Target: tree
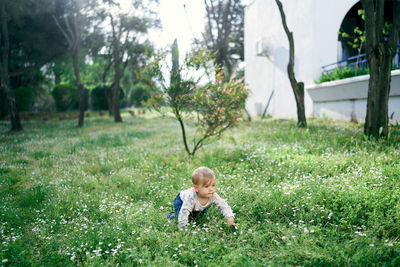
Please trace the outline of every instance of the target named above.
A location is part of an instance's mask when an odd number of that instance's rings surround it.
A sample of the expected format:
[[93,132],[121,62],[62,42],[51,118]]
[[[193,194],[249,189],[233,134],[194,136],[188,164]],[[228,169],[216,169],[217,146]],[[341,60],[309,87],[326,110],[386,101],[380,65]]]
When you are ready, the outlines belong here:
[[384,14],[384,5],[386,1],[382,0],[361,0],[365,12],[366,52],[370,68],[370,76],[368,88],[367,110],[364,128],[364,134],[368,136],[372,136],[377,138],[381,136],[385,138],[388,134],[388,102],[390,90],[391,74],[391,70],[393,58],[396,52],[399,38],[400,20],[400,0],[393,0],[393,20],[390,32],[385,31]]
[[[208,139],[219,136],[226,130],[231,127],[241,118],[244,107],[244,104],[248,94],[242,80],[235,80],[231,79],[225,83],[222,70],[214,67],[211,54],[207,53],[203,50],[196,54],[187,56],[183,64],[179,64],[179,53],[176,40],[172,47],[172,62],[170,70],[170,76],[169,85],[166,81],[163,63],[165,61],[164,57],[158,57],[154,61],[147,69],[150,73],[150,77],[156,77],[163,89],[164,94],[156,94],[148,101],[148,105],[158,108],[163,103],[170,108],[175,117],[178,121],[181,129],[182,137],[185,150],[191,157],[195,155],[196,151],[202,147]],[[196,131],[190,144],[187,128],[188,121],[195,121]],[[203,78],[208,81],[203,85],[200,82]],[[195,75],[201,73],[200,77]]]
[[[79,101],[79,115],[77,127],[82,127],[84,123],[85,98],[84,91],[84,87],[81,81],[81,76],[79,66],[79,58],[83,36],[85,33],[85,27],[87,27],[88,18],[84,13],[93,8],[93,4],[90,0],[84,1],[71,0],[71,1],[65,3],[69,6],[66,14],[63,14],[63,18],[56,18],[54,15],[53,17],[58,27],[67,41],[68,43],[68,48],[71,53],[74,72],[75,77],[76,81],[76,85],[78,89]],[[63,22],[62,24],[61,19]]]
[[207,20],[205,30],[203,34],[203,42],[199,42],[206,46],[208,51],[214,53],[216,64],[223,66],[228,78],[230,77],[237,62],[244,59],[244,6],[241,0],[204,0],[206,11],[206,16]]
[[54,2],[49,0],[27,1],[29,0],[14,1],[0,0],[0,22],[1,26],[0,35],[1,56],[0,65],[0,88],[5,96],[9,115],[11,122],[11,131],[19,131],[23,129],[20,120],[18,111],[16,107],[15,97],[13,93],[11,80],[39,68],[50,61],[64,53],[64,43],[61,42],[55,26],[47,21],[47,17],[51,16],[54,9]]
[[287,70],[289,78],[295,97],[297,107],[298,127],[306,127],[307,125],[305,113],[304,96],[304,82],[297,82],[294,71],[294,65],[295,53],[293,33],[289,30],[286,22],[286,18],[281,1],[279,0],[275,0],[280,12],[281,17],[283,26],[286,34],[289,41],[289,62],[287,66]]
[[106,81],[106,75],[112,66],[113,72],[113,81],[111,87],[111,100],[112,112],[115,122],[122,122],[122,118],[120,114],[120,108],[119,101],[121,88],[120,85],[121,79],[123,78],[124,72],[130,60],[136,60],[133,56],[134,47],[139,41],[141,35],[147,33],[149,28],[158,26],[158,21],[154,16],[154,12],[150,11],[151,6],[149,6],[154,0],[145,1],[133,0],[131,5],[136,9],[127,12],[123,10],[112,1],[108,4],[116,9],[107,13],[111,27],[111,31],[107,35],[108,56],[106,56],[110,61],[105,70],[103,77]]

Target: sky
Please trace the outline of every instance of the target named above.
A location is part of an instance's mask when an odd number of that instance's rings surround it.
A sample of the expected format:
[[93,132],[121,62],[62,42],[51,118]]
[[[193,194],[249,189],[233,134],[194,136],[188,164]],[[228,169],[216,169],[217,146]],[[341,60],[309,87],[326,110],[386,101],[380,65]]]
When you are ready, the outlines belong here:
[[[175,39],[177,37],[180,54],[183,55],[190,51],[193,37],[201,38],[201,33],[204,29],[205,17],[205,10],[203,0],[159,0],[159,15],[162,25],[162,29],[157,32],[150,32],[150,40],[154,42],[156,48],[169,48]],[[124,7],[129,5],[130,0],[119,0]]]

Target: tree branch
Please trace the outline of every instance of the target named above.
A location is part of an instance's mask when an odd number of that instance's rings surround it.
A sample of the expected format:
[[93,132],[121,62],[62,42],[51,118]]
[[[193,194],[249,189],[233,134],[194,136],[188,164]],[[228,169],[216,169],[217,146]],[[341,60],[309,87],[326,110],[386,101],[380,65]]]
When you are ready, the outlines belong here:
[[211,12],[210,7],[207,2],[206,0],[204,0],[204,1],[206,8],[206,12],[208,20],[207,23],[208,21],[208,29],[209,33],[213,48],[217,47],[216,46],[214,37],[212,33]]
[[52,16],[57,26],[60,30],[66,39],[68,43],[68,44],[71,48],[72,44],[72,40],[69,37],[68,35],[64,30],[55,16],[54,15]]
[[[286,17],[283,8],[282,4],[279,0],[275,0],[278,6],[282,21],[283,26],[286,34],[289,41],[289,54],[288,72],[289,78],[291,82],[293,89],[294,84],[297,88],[297,81],[296,81],[293,69],[294,69],[294,44],[293,35],[288,28],[286,21]],[[294,90],[296,95],[297,94],[296,90]]]

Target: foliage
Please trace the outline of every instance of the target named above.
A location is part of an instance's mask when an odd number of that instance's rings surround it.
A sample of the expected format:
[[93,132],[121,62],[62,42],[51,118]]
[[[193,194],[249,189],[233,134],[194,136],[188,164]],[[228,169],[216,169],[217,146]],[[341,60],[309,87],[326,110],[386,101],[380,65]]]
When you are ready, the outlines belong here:
[[357,73],[354,67],[344,67],[340,68],[336,68],[331,72],[327,73],[323,73],[319,79],[320,80],[314,81],[317,83],[321,83],[330,81],[343,79],[357,76],[369,74],[369,69],[358,69]]
[[[103,86],[98,86],[91,90],[90,97],[91,104],[91,108],[95,110],[107,110],[108,108],[107,103],[107,99],[106,99],[104,90]],[[120,104],[123,99],[124,99],[125,95],[124,90],[121,90],[120,97]],[[108,93],[111,94],[111,88],[107,87]]]
[[60,85],[56,85],[51,93],[55,101],[56,108],[60,111],[64,111],[78,108],[79,99],[78,96],[78,91],[76,87],[76,86],[69,84],[58,84]]
[[[240,119],[244,108],[244,104],[248,94],[242,80],[236,80],[232,78],[228,81],[224,82],[223,70],[215,69],[211,55],[203,50],[196,54],[188,55],[182,65],[178,65],[179,53],[177,46],[172,48],[172,66],[170,74],[170,84],[166,84],[162,65],[163,59],[159,57],[155,59],[149,71],[155,77],[157,77],[164,90],[164,94],[154,94],[147,104],[157,107],[165,103],[171,110],[175,117],[179,122],[182,132],[182,137],[186,152],[191,156],[194,156],[195,152],[204,145],[204,142],[211,137],[218,136]],[[186,134],[186,119],[192,115],[196,118],[195,125],[197,135],[193,136],[193,148],[189,147]],[[201,85],[201,79],[207,78],[205,85]],[[200,77],[195,77],[196,72]],[[215,78],[210,75],[215,73]]]
[[52,23],[48,23],[48,18],[53,11],[52,9],[53,5],[52,1],[46,0],[31,1],[27,0],[13,1],[0,1],[0,51],[0,83],[7,102],[1,99],[0,104],[9,106],[8,112],[11,122],[11,131],[19,131],[23,130],[20,120],[15,98],[12,87],[11,77],[16,77],[33,70],[38,69],[53,58],[64,52],[64,44],[60,42],[55,33],[55,27]]
[[19,112],[24,111],[28,111],[31,106],[33,103],[33,91],[31,88],[23,87],[19,87],[14,89],[15,99],[16,97],[17,108]]
[[[55,23],[49,23],[49,19],[56,11],[54,1],[48,0],[39,0],[35,1],[25,0],[18,1],[6,1],[7,13],[9,17],[8,29],[10,41],[10,73],[16,73],[25,74],[24,70],[34,70],[39,68],[56,57],[66,53],[66,44],[64,39],[58,29]],[[35,65],[37,68],[30,68]]]
[[[347,33],[343,31],[339,31],[339,36],[340,36],[349,40],[347,42],[353,49],[357,49],[358,53],[358,55],[360,54],[364,43],[365,43],[365,30],[361,30],[358,26],[353,29],[353,34]],[[364,10],[361,9],[357,11],[358,15],[362,18],[363,22],[365,19],[365,14]]]
[[140,82],[136,84],[135,84],[131,90],[130,101],[135,107],[141,107],[143,103],[147,102],[148,100],[152,95],[152,91],[154,91],[150,86],[144,83]]
[[[144,266],[300,266],[397,266],[400,255],[400,205],[400,127],[392,128],[389,140],[369,140],[362,135],[362,127],[358,125],[311,119],[307,130],[298,129],[294,120],[269,120],[240,123],[206,150],[200,150],[194,159],[187,159],[178,138],[180,130],[172,119],[158,117],[154,112],[142,116],[128,117],[123,127],[110,122],[108,118],[89,116],[84,129],[74,129],[74,121],[25,122],[25,133],[7,134],[7,125],[0,125],[0,163],[0,201],[1,205],[0,228],[2,243],[0,258],[5,266],[97,266],[101,265]],[[190,187],[192,170],[200,166],[208,166],[217,174],[217,191],[232,207],[240,226],[236,229],[229,229],[216,207],[210,207],[206,217],[190,222],[189,231],[178,231],[176,223],[165,219],[165,215],[173,209],[173,200],[180,190]]]

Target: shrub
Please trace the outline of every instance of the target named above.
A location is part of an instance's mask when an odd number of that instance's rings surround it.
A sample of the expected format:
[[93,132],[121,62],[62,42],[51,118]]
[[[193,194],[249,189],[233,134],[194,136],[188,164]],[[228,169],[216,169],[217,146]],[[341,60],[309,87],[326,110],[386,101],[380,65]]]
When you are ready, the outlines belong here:
[[106,99],[102,85],[97,87],[91,90],[91,105],[92,109],[97,110],[107,110],[108,108]]
[[[104,88],[103,86],[99,86],[91,90],[91,105],[92,109],[97,110],[108,110],[108,106],[106,96],[105,98]],[[125,96],[124,90],[121,90],[120,95],[120,103]],[[108,87],[107,90],[110,95],[111,95],[111,88]]]
[[[190,156],[194,156],[195,152],[204,145],[206,140],[212,137],[218,137],[227,129],[235,124],[241,116],[248,93],[242,80],[231,79],[225,82],[224,72],[213,65],[211,54],[201,51],[197,54],[187,56],[184,63],[180,66],[178,61],[179,55],[176,44],[174,44],[172,58],[171,79],[169,85],[165,84],[165,79],[161,64],[166,62],[162,58],[156,59],[150,67],[151,76],[157,77],[164,90],[165,94],[154,94],[147,104],[152,105],[156,107],[163,103],[170,107],[173,114],[180,124],[184,146],[186,151]],[[195,119],[196,133],[193,138],[188,138],[187,133],[187,123],[191,117]],[[207,76],[207,81],[205,85],[200,84],[200,80],[197,76],[202,72]],[[193,144],[191,148],[187,140],[191,139]]]
[[25,87],[19,87],[14,89],[14,92],[16,100],[17,107],[18,111],[28,111],[31,106],[33,102],[33,90],[29,88]]
[[133,86],[132,91],[130,97],[130,101],[133,105],[137,107],[141,107],[143,102],[146,102],[151,96],[153,91],[151,87],[145,83],[139,82]]
[[333,72],[327,73],[323,73],[321,76],[319,80],[315,81],[317,84],[330,81],[343,79],[362,75],[369,74],[369,69],[364,69],[358,68],[357,73],[355,72],[355,68],[353,67],[345,67],[341,68],[336,68]]
[[56,85],[52,92],[52,95],[55,101],[55,104],[58,111],[64,111],[78,108],[79,101],[78,90],[76,86],[69,84],[59,84],[57,85]]

